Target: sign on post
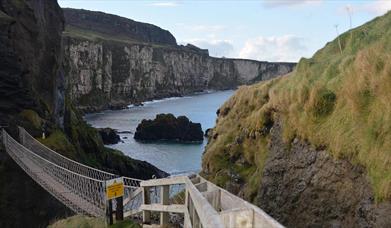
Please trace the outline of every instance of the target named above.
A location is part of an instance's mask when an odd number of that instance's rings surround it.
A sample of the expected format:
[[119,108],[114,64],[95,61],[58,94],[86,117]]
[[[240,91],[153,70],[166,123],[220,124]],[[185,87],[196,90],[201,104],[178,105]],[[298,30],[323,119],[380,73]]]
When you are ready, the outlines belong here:
[[115,198],[122,197],[124,194],[124,184],[123,177],[121,177],[119,178],[113,179],[106,181],[106,196],[107,200],[110,200]]

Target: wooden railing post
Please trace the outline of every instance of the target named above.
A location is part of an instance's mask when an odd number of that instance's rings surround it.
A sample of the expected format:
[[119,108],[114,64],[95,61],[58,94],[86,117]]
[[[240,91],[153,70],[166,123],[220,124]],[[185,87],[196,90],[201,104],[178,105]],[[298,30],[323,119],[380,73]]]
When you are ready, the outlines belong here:
[[[143,204],[148,205],[146,204],[150,204],[150,188],[148,187],[143,187]],[[144,209],[143,214],[143,223],[146,224],[150,224],[151,220],[151,212],[149,211],[145,211]]]
[[111,200],[107,200],[107,204],[106,211],[107,221],[109,225],[113,225],[112,204],[112,200],[110,199]]
[[[161,195],[160,193],[161,200],[161,204],[164,205],[169,205],[169,185],[164,185],[162,186],[161,187]],[[169,222],[169,213],[167,212],[160,212],[160,225],[163,226],[168,224]]]
[[189,211],[189,194],[188,189],[186,183],[185,185],[185,209],[186,211],[184,217],[184,228],[190,228],[191,226],[190,216]]
[[117,198],[116,199],[116,221],[122,221],[124,216],[123,209],[123,197],[119,197]]

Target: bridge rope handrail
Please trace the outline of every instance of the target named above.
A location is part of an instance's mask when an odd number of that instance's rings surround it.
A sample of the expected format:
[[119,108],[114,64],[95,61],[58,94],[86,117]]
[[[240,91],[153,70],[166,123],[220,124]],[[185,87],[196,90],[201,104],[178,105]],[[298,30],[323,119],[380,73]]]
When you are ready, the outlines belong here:
[[[52,162],[66,169],[75,173],[82,174],[85,176],[104,181],[120,177],[119,175],[114,174],[94,168],[73,160],[49,148],[29,134],[24,128],[18,126],[19,134],[19,138],[23,145],[28,148],[32,152],[39,155],[47,160]],[[125,198],[129,197],[132,192],[139,187],[142,180],[134,178],[126,177],[122,177],[124,182],[125,192]],[[125,205],[124,209],[134,208],[134,202],[129,202]]]
[[[24,128],[18,126],[20,140],[24,146],[36,153],[41,155],[41,157],[45,157],[49,160],[67,169],[72,169],[75,171],[76,168],[78,172],[83,172],[87,176],[102,180],[107,180],[119,177],[119,175],[100,170],[83,164],[79,162],[73,160],[49,148],[29,134]],[[129,187],[139,187],[139,182],[143,181],[141,179],[126,177],[124,177],[125,181],[125,185]],[[86,170],[80,170],[81,167]],[[63,162],[62,164],[59,162]]]
[[[229,227],[271,227],[280,228],[284,227],[259,208],[251,204],[206,180],[197,174],[190,176],[179,176],[161,179],[154,179],[138,182],[138,186],[125,186],[125,191],[123,203],[123,215],[137,218],[142,211],[143,224],[151,223],[151,211],[160,212],[160,222],[162,226],[168,223],[169,213],[180,213],[184,215],[183,225],[188,228],[195,227],[214,227],[218,228]],[[0,135],[7,152],[11,157],[31,178],[62,203],[76,213],[90,216],[101,217],[105,215],[107,202],[106,191],[106,180],[94,178],[87,172],[90,176],[79,173],[75,170],[71,170],[49,159],[53,152],[57,154],[54,150],[49,150],[49,155],[39,151],[43,156],[28,148],[10,136],[3,128]],[[117,203],[122,201],[113,201],[113,208],[119,209]],[[26,143],[26,135],[20,135],[24,137],[22,141]],[[35,138],[29,138],[33,143]],[[130,181],[130,185],[135,184]],[[128,181],[134,179],[128,178]]]
[[7,152],[22,169],[39,184],[52,195],[70,208],[73,212],[94,216],[103,216],[105,213],[105,181],[85,176],[69,170],[54,163],[38,155],[28,149],[14,139],[3,129],[2,134],[3,142]]
[[[49,163],[49,164],[54,166],[57,168],[65,171],[83,178],[103,183],[106,181],[87,176],[77,173],[71,170],[65,168],[53,162],[48,160],[33,152],[25,147],[26,150],[23,151],[27,152],[45,162]],[[19,144],[16,140],[11,137],[8,137],[9,135],[7,134],[8,141],[9,140],[12,140],[10,141],[14,144]],[[25,146],[21,145],[22,146],[24,147]]]
[[[21,168],[39,184],[51,194],[75,212],[95,216],[100,216],[104,215],[105,199],[105,188],[106,180],[105,176],[99,175],[101,171],[74,161],[48,148],[30,135],[22,128],[19,128],[20,143],[9,135],[3,128],[0,132],[7,152]],[[124,203],[124,207],[125,211],[137,209],[139,199],[128,199],[137,188],[139,188],[141,180],[127,177],[122,177],[124,181],[126,203]],[[71,199],[67,199],[66,194],[71,195]],[[83,170],[77,168],[81,165]],[[93,173],[87,171],[93,171],[99,174]],[[113,178],[119,177],[112,175]],[[60,161],[66,161],[67,163],[62,162]]]
[[98,179],[83,175],[67,169],[51,161],[50,161],[35,153],[30,150],[23,145],[18,142],[6,132],[4,133],[3,131],[3,133],[6,137],[6,139],[11,141],[11,143],[15,145],[19,145],[25,149],[24,151],[50,164],[58,168],[66,171],[73,174],[84,178],[89,179],[94,181],[105,182],[105,180],[102,180]]

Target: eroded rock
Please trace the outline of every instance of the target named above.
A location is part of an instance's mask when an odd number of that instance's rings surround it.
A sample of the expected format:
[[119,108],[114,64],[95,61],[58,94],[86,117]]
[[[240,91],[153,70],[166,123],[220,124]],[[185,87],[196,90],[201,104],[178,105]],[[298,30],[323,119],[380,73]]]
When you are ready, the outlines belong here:
[[317,149],[306,142],[295,138],[289,147],[283,143],[281,126],[278,122],[271,129],[271,140],[269,148],[270,152],[264,169],[261,186],[256,199],[256,204],[287,227],[391,227],[391,202],[387,201],[376,205],[372,188],[363,167],[353,164],[346,160],[333,158],[328,151]]
[[107,145],[110,144],[115,144],[121,141],[120,137],[114,129],[108,128],[99,128],[98,131],[102,139],[103,143]]
[[137,127],[134,137],[137,140],[152,141],[161,140],[175,142],[202,142],[204,137],[202,129],[200,123],[195,123],[191,122],[188,118],[184,116],[180,116],[177,118],[171,114],[158,114],[154,120],[148,120],[144,119]]

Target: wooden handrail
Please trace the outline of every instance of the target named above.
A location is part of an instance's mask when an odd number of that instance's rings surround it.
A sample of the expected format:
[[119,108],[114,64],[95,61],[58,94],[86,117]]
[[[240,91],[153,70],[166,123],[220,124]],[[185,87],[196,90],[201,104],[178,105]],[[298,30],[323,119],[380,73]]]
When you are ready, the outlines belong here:
[[141,182],[140,185],[142,187],[151,187],[167,185],[181,184],[185,184],[188,178],[187,176],[177,176],[175,177],[170,178],[154,179],[146,180]]
[[[176,213],[180,213],[184,214],[184,227],[188,228],[201,226],[205,228],[213,228],[234,227],[244,225],[247,227],[267,227],[280,228],[284,227],[259,208],[234,195],[210,182],[198,175],[191,177],[183,176],[177,176],[169,178],[147,180],[140,183],[141,187],[131,194],[130,198],[134,197],[139,194],[143,194],[143,202],[139,209],[131,211],[135,213],[143,212],[143,216],[147,216],[144,221],[150,222],[149,216],[151,211],[160,212],[161,218],[161,225],[165,225],[169,222],[167,217],[169,212]],[[185,184],[185,204],[167,204],[168,193],[169,185]],[[163,202],[151,204],[149,196],[149,191],[154,188],[160,188],[160,200]],[[129,202],[127,198],[125,201]]]
[[225,228],[224,227],[223,223],[218,213],[206,199],[198,190],[191,181],[191,180],[187,178],[186,183],[186,188],[192,201],[198,216],[203,227]]

